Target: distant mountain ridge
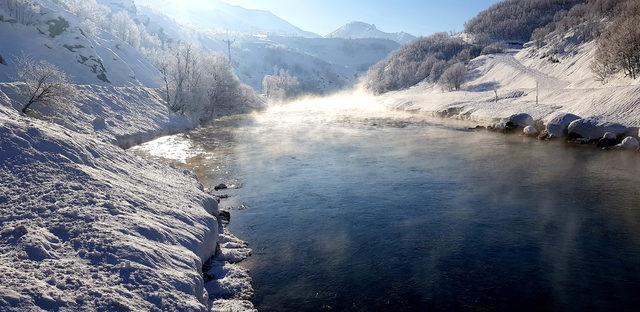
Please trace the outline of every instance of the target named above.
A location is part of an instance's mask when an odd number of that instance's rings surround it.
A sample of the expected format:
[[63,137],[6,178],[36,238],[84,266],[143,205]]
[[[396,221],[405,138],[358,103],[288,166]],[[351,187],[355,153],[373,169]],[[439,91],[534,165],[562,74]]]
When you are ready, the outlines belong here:
[[135,0],[136,4],[165,12],[169,15],[182,23],[202,28],[206,28],[215,32],[227,32],[249,34],[264,34],[294,36],[309,38],[321,38],[317,34],[300,29],[292,24],[269,11],[250,9],[233,5],[217,0],[193,3],[187,6],[176,6],[174,1],[160,0]]
[[376,28],[375,24],[370,24],[358,21],[354,21],[343,26],[326,36],[328,38],[360,39],[371,38],[391,40],[403,44],[414,40],[418,38],[406,32],[390,33],[384,32]]

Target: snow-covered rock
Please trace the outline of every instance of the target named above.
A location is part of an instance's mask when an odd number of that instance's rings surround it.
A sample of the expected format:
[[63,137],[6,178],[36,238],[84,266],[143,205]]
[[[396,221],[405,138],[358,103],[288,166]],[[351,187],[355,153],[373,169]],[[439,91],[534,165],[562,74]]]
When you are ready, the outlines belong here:
[[508,120],[515,126],[521,128],[525,128],[525,127],[534,125],[534,120],[531,116],[531,115],[524,113],[518,113],[520,114],[515,114],[509,117]]
[[571,123],[576,120],[580,119],[580,117],[576,115],[567,113],[559,113],[549,120],[546,125],[546,130],[550,138],[559,138],[563,137],[567,135],[568,128]]
[[568,132],[570,136],[573,136],[586,139],[593,140],[599,139],[603,137],[605,133],[609,132],[617,136],[619,136],[623,134],[627,131],[626,127],[620,124],[600,121],[599,119],[593,118],[588,118],[584,119],[579,119],[571,122],[568,128]]
[[59,125],[22,116],[8,106],[0,105],[0,301],[3,311],[32,311],[53,310],[88,311],[206,311],[210,305],[202,274],[202,264],[215,253],[219,232],[216,200],[203,192],[201,186],[190,172],[176,169],[141,158],[116,146],[97,140],[94,135],[75,132]]
[[622,149],[627,150],[637,151],[640,147],[640,143],[637,138],[631,137],[627,137],[617,146]]
[[527,126],[523,129],[523,133],[528,136],[534,136],[538,134],[539,133],[537,129],[533,126]]
[[602,139],[609,140],[616,140],[618,136],[618,135],[615,134],[611,132],[607,132],[603,135]]

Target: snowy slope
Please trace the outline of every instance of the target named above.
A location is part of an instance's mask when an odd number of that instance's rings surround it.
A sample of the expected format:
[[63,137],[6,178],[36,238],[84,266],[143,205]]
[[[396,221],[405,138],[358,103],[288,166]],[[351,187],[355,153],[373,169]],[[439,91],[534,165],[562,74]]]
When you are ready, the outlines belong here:
[[[36,103],[32,108],[45,119],[61,125],[75,132],[93,135],[101,140],[125,147],[140,143],[162,135],[174,133],[192,128],[193,124],[188,118],[171,113],[164,102],[155,89],[136,87],[106,87],[86,85],[77,86],[80,96],[72,102],[49,107]],[[19,83],[0,83],[0,105],[9,106],[19,110],[26,101],[21,92],[26,86]]]
[[191,174],[141,159],[115,146],[97,141],[89,135],[75,133],[60,126],[20,116],[11,108],[0,106],[0,189],[0,255],[0,305],[4,311],[55,310],[63,308],[74,310],[154,310],[206,311],[209,303],[201,272],[202,263],[215,253],[218,234],[217,206],[214,199],[199,190],[200,186]]
[[[312,38],[316,38],[320,35],[305,31],[280,18],[268,11],[247,9],[239,6],[234,6],[218,0],[203,1],[197,0],[184,0],[179,2],[164,0],[136,0],[136,5],[150,7],[165,12],[182,23],[191,25],[201,29],[206,29],[218,32],[226,32],[252,34],[268,34],[298,36]],[[189,5],[182,5],[185,3]]]
[[[572,113],[584,118],[593,117],[599,120],[621,123],[630,127],[640,127],[640,82],[619,77],[604,85],[596,80],[588,67],[593,59],[594,42],[581,45],[571,52],[560,55],[556,61],[543,56],[532,48],[511,51],[503,54],[481,56],[471,61],[468,66],[469,72],[463,90],[455,92],[443,92],[439,86],[424,83],[407,90],[385,94],[380,98],[390,106],[400,109],[425,112],[449,117],[473,120],[487,125],[516,113],[528,113],[537,120],[547,121],[559,113]],[[536,85],[539,85],[539,101],[536,105]],[[498,100],[496,103],[494,90],[498,92]]]
[[392,40],[402,44],[407,43],[418,38],[410,34],[404,32],[392,33],[387,33],[377,29],[375,25],[357,21],[353,21],[343,26],[326,36],[328,38],[358,39],[368,38],[372,38]]
[[51,1],[39,0],[38,4],[42,7],[42,13],[38,18],[38,23],[32,26],[28,26],[0,20],[0,42],[11,44],[0,44],[0,54],[8,63],[0,69],[0,82],[14,81],[16,74],[16,58],[27,54],[35,59],[43,59],[61,68],[70,75],[74,82],[82,84],[90,84],[116,86],[139,86],[156,87],[158,72],[138,51],[103,31],[99,31],[94,35],[83,32],[79,26],[81,22],[76,16],[67,11],[63,10],[61,6]]
[[[191,173],[144,159],[115,145],[125,146],[192,126],[188,119],[171,114],[153,89],[134,87],[123,88],[91,86],[78,86],[81,96],[77,101],[52,107],[34,106],[35,114],[46,120],[25,117],[17,112],[24,100],[18,93],[24,84],[0,84],[0,311],[35,311],[64,309],[74,311],[146,311],[150,310],[209,311],[227,311],[232,307],[240,307],[234,311],[254,311],[248,299],[252,296],[251,280],[246,271],[233,264],[251,253],[245,244],[219,226],[216,199],[207,195]],[[204,267],[215,272],[205,274]]]

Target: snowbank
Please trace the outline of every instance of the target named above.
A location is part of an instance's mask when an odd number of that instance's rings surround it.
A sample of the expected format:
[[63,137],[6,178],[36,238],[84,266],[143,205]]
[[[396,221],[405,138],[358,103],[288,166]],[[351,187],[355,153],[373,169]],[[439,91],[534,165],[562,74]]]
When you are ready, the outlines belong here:
[[[57,106],[34,104],[33,109],[45,119],[58,124],[75,132],[95,135],[103,140],[126,148],[155,138],[164,135],[172,134],[192,128],[193,124],[188,118],[171,113],[166,104],[155,89],[139,87],[105,87],[90,85],[77,86],[80,96],[72,103],[68,103]],[[19,109],[26,101],[19,91],[25,89],[26,85],[18,83],[0,83],[0,106],[9,106]]]
[[558,62],[552,62],[535,54],[531,48],[500,54],[479,56],[468,64],[469,74],[461,92],[443,92],[440,87],[425,82],[408,90],[387,93],[379,97],[382,102],[392,108],[472,121],[488,126],[517,114],[526,113],[536,120],[550,125],[547,130],[554,136],[562,136],[567,126],[579,116],[583,118],[595,115],[600,122],[618,123],[630,128],[640,127],[640,82],[619,77],[604,85],[596,80],[590,70],[589,65],[593,59],[594,43],[589,43],[576,48],[575,52],[558,57]]
[[[202,187],[190,172],[177,169],[142,158],[123,148],[164,135],[186,130],[194,126],[189,119],[171,113],[155,90],[139,87],[78,86],[81,96],[73,102],[55,106],[35,105],[33,114],[39,118],[30,118],[18,113],[25,101],[20,91],[25,85],[17,83],[0,84],[0,311],[36,311],[40,310],[105,311],[254,311],[250,298],[253,293],[248,272],[235,264],[252,253],[246,244],[225,231],[219,222],[217,204],[214,198],[203,192]],[[203,272],[203,263],[217,263],[216,272]]]
[[8,107],[0,106],[0,245],[0,306],[9,311],[72,309],[77,310],[159,310],[206,311],[210,306],[201,271],[203,263],[215,253],[218,237],[217,202],[204,192],[192,174],[142,159],[113,145],[101,142],[90,135],[75,133],[61,126],[21,116]]

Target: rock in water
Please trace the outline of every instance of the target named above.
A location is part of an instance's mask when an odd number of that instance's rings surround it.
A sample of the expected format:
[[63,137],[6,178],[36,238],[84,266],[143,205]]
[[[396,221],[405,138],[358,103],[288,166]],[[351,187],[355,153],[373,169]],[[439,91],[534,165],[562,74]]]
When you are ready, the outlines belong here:
[[214,187],[214,190],[217,191],[221,190],[228,189],[228,186],[222,183]]
[[589,140],[598,140],[603,137],[605,133],[610,132],[618,136],[622,135],[627,132],[627,128],[620,124],[600,121],[594,118],[588,118],[584,119],[579,119],[574,121],[569,124],[568,131],[569,136],[573,138],[583,138]]
[[524,128],[523,133],[528,136],[536,136],[538,134],[538,130],[534,127],[532,126],[528,126]]
[[606,132],[603,136],[598,142],[597,146],[600,147],[605,148],[614,146],[618,143],[617,139],[617,135],[611,132]]
[[546,127],[546,131],[548,134],[548,138],[559,138],[567,136],[567,130],[570,124],[574,121],[580,119],[580,117],[576,115],[567,113],[559,113],[547,123]]
[[534,124],[534,120],[530,115],[525,113],[520,113],[522,114],[516,114],[509,117],[509,121],[514,125],[517,127],[524,128],[528,126],[533,126]]
[[626,150],[637,151],[640,147],[640,143],[636,138],[632,137],[628,137],[623,140],[621,144],[618,145],[619,148]]

